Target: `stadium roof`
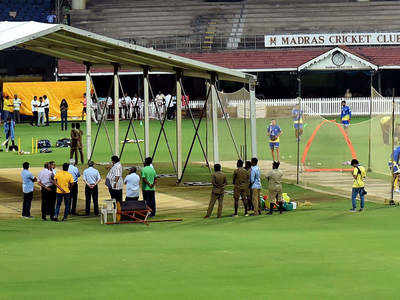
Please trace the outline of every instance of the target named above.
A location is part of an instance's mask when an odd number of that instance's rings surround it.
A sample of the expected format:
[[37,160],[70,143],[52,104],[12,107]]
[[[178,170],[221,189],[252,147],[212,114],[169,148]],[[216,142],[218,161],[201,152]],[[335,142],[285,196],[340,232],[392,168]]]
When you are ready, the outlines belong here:
[[15,46],[24,48],[29,50],[58,58],[81,63],[87,62],[95,66],[108,66],[112,64],[118,64],[123,68],[127,68],[138,71],[142,71],[144,66],[148,66],[152,72],[174,72],[180,68],[183,72],[183,76],[188,76],[204,78],[210,78],[212,73],[217,74],[218,80],[223,80],[245,82],[256,78],[254,75],[243,73],[239,71],[230,69],[156,50],[135,45],[62,24],[50,24],[35,22],[0,22],[0,51],[7,48]]

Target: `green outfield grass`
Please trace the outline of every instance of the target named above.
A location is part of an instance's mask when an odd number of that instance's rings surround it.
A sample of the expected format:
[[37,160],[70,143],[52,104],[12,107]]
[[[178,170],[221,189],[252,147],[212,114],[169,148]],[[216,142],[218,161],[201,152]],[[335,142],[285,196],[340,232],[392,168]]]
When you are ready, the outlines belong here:
[[[129,225],[101,226],[97,218],[75,218],[65,223],[43,222],[37,220],[0,220],[0,299],[395,299],[398,295],[396,283],[400,278],[398,252],[400,242],[396,236],[398,215],[398,209],[372,203],[367,203],[367,210],[362,213],[348,213],[349,200],[320,194],[285,183],[284,188],[295,200],[312,200],[312,208],[301,209],[281,215],[231,218],[232,196],[226,196],[223,218],[202,219],[205,210],[176,211],[162,214],[157,218],[170,217],[184,217],[183,223],[155,223],[147,227],[143,225]],[[209,188],[202,188],[200,192],[193,188],[174,188],[166,179],[162,179],[158,188],[193,201],[204,203],[208,201]],[[209,178],[206,169],[192,165],[187,174],[189,180]],[[171,172],[165,165],[155,165],[161,172]]]
[[[351,160],[351,153],[340,130],[333,124],[329,122],[318,131],[307,155],[306,164],[311,168],[341,168],[344,162]],[[53,124],[49,127],[38,128],[27,125],[17,125],[16,136],[21,138],[22,147],[23,151],[31,151],[32,136],[36,139],[48,138],[55,145],[56,140],[65,137],[69,137],[69,131],[65,132],[59,130],[59,124]],[[69,159],[69,149],[58,149],[53,147],[53,153],[18,156],[14,153],[0,153],[0,167],[19,167],[23,161],[29,161],[36,166],[41,165],[45,161],[54,160],[60,163]],[[390,146],[382,144],[382,135],[379,123],[379,118],[374,118],[372,122],[371,157],[371,166],[374,171],[388,174],[387,164],[391,151]],[[349,132],[349,136],[354,147],[358,159],[366,166],[368,161],[368,141],[369,123],[366,118],[354,118]],[[290,118],[279,118],[278,123],[284,132],[280,140],[281,160],[295,164],[297,160],[297,144],[294,135],[293,124]],[[220,160],[234,160],[238,157],[236,152],[225,121],[221,119],[218,124]],[[271,159],[266,130],[269,120],[257,119],[257,135],[259,158],[264,159]],[[245,140],[243,119],[231,119],[230,123],[238,146],[247,144],[248,159],[251,155],[250,138],[250,124],[247,120],[247,136]],[[104,129],[101,129],[93,157],[96,162],[108,162],[112,152],[109,147]],[[301,140],[300,149],[300,159],[314,129],[324,120],[318,117],[310,117],[305,119],[304,133]],[[194,133],[193,125],[190,120],[183,120],[183,153],[186,159]],[[206,123],[203,123],[199,131],[204,147],[208,149],[209,160],[213,160],[212,153],[211,125],[209,123],[207,135]],[[136,144],[127,144],[122,161],[132,163],[141,161]],[[170,158],[164,137],[161,137],[161,142],[154,160],[161,162],[168,162]],[[165,129],[175,158],[175,122],[167,121]],[[150,148],[152,153],[160,127],[159,121],[150,121],[150,128],[151,143]],[[200,161],[204,160],[198,141],[197,140],[192,151],[191,161]],[[120,141],[122,141],[128,125],[128,121],[122,121],[120,131]],[[138,122],[134,122],[139,139],[143,139],[143,126]],[[113,144],[113,124],[109,121],[107,125],[111,135],[111,139]],[[93,141],[98,126],[93,124]],[[134,136],[131,130],[128,137],[133,140]],[[83,131],[85,132],[85,124],[82,122]]]

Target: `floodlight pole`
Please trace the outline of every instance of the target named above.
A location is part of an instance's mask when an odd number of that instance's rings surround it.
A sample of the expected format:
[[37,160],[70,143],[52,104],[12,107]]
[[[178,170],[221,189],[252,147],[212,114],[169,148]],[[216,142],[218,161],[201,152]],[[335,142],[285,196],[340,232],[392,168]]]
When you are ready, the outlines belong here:
[[144,99],[144,140],[145,156],[146,158],[150,156],[150,148],[149,143],[150,139],[149,132],[149,67],[143,67],[143,73]]
[[177,158],[176,156],[177,162],[177,179],[179,180],[182,176],[182,121],[182,85],[181,87],[182,71],[177,69],[176,74],[176,144]]
[[91,64],[87,62],[85,62],[86,74],[86,136],[87,160],[90,160],[91,156],[92,147],[91,142],[91,117],[92,109],[91,88],[91,81],[90,70]]
[[256,106],[255,87],[256,83],[254,79],[250,79],[249,81],[250,101],[250,125],[251,143],[252,157],[257,157],[257,136],[256,115]]
[[212,120],[213,142],[213,157],[214,165],[220,162],[219,155],[219,150],[218,129],[218,104],[216,84],[216,74],[212,72],[211,77],[211,98]]
[[113,64],[114,68],[114,155],[119,156],[119,80],[118,75],[119,65],[117,64]]

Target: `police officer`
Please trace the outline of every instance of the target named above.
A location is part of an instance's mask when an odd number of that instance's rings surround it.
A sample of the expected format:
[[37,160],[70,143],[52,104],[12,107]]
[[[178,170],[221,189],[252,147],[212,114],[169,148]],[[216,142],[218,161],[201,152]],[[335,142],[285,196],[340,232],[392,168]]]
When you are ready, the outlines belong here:
[[273,161],[273,169],[266,174],[266,178],[268,179],[269,183],[269,197],[270,207],[269,214],[273,213],[274,202],[278,203],[280,213],[282,213],[283,209],[282,196],[282,182],[283,172],[278,169],[280,165],[280,162]]
[[224,194],[225,190],[225,186],[227,185],[226,175],[221,171],[221,165],[219,164],[215,164],[214,167],[214,173],[212,176],[212,184],[213,186],[210,200],[209,205],[206,216],[203,218],[209,218],[211,215],[216,201],[218,200],[218,210],[217,217],[220,218],[222,217],[223,201]]
[[240,159],[237,162],[237,168],[234,172],[233,174],[234,194],[234,209],[235,209],[233,217],[237,217],[238,215],[238,210],[239,198],[241,197],[244,206],[245,212],[245,216],[248,216],[248,208],[249,210],[248,203],[249,186],[250,180],[250,173],[245,169],[243,167],[244,162]]

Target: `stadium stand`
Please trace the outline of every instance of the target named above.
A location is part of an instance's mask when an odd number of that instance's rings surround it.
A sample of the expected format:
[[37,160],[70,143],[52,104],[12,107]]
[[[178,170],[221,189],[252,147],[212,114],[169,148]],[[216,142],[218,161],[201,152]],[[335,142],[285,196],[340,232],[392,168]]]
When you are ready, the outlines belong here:
[[30,21],[47,22],[49,14],[53,14],[54,6],[54,1],[48,0],[2,0],[0,3],[0,21]]
[[112,37],[163,50],[178,51],[218,50],[231,49],[264,49],[264,34],[287,33],[370,31],[383,31],[398,30],[400,23],[398,16],[400,12],[399,1],[379,1],[361,2],[346,0],[268,0],[222,1],[189,0],[177,1],[168,0],[160,1],[99,0],[88,2],[87,10],[71,10],[71,24],[76,27],[85,29]]

